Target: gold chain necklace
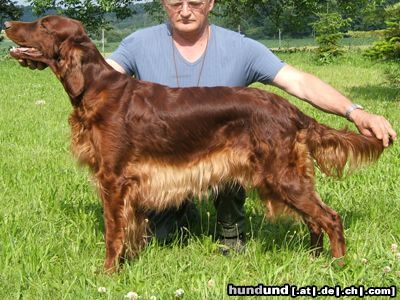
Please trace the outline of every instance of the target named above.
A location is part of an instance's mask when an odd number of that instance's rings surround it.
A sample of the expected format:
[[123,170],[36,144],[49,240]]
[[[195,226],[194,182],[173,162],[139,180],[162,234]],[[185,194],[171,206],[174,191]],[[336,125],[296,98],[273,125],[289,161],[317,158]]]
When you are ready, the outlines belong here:
[[[209,32],[210,28],[208,26],[207,30],[207,34],[206,47],[203,55],[200,69],[196,86],[198,87],[200,82],[205,60],[207,54],[209,38]],[[173,57],[175,72],[177,87],[181,87],[180,86],[178,71],[176,59],[176,52],[174,44],[173,36],[171,34],[171,43],[172,47]]]

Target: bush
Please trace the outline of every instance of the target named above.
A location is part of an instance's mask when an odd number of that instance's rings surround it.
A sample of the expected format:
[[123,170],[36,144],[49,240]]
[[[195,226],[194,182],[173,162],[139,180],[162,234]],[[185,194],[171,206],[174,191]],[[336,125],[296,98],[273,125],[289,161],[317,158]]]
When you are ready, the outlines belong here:
[[336,12],[332,13],[322,13],[318,14],[318,20],[312,24],[313,27],[316,33],[316,39],[318,46],[318,60],[322,63],[329,63],[333,61],[336,57],[340,56],[343,52],[340,46],[340,41],[343,37],[343,33],[340,32],[341,29],[349,24],[350,19],[343,19],[339,13]]
[[386,60],[400,60],[400,2],[385,9],[386,15],[386,22],[387,28],[383,31],[384,36],[383,40],[375,43],[371,48],[366,51],[366,55],[373,58],[377,59]]
[[249,28],[244,31],[245,35],[249,37],[257,40],[262,39],[266,37],[265,30],[265,28],[261,26],[259,27],[255,27]]
[[367,50],[365,54],[371,58],[379,60],[388,61],[389,63],[385,70],[385,74],[387,79],[391,85],[395,86],[400,87],[400,17],[400,2],[385,9],[386,15],[386,21],[387,27],[384,31],[384,39],[381,41],[375,43],[371,48]]

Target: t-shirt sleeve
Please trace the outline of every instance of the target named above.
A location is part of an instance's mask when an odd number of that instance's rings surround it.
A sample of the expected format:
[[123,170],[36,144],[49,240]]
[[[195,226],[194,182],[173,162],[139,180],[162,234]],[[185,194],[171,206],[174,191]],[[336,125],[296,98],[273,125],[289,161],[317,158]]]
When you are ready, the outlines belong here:
[[137,57],[137,53],[139,50],[137,39],[135,36],[135,32],[124,39],[122,41],[119,46],[108,58],[114,61],[120,65],[124,69],[126,73],[132,76],[137,76],[137,71],[135,57]]
[[255,82],[260,82],[266,84],[268,84],[272,82],[279,71],[286,64],[274,54],[265,46],[259,42],[256,41],[249,38],[243,38],[245,54],[243,55],[247,55],[247,63],[246,67],[247,77],[249,80],[248,84]]

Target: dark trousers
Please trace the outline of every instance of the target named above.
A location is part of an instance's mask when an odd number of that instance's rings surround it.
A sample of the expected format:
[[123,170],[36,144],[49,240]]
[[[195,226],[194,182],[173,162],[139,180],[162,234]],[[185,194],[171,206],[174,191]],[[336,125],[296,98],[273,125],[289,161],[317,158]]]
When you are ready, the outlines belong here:
[[[244,232],[245,228],[245,214],[244,209],[245,195],[246,197],[245,191],[242,187],[236,184],[231,184],[220,190],[215,199],[214,203],[217,213],[217,235],[224,237],[234,237]],[[175,233],[178,229],[183,227],[190,228],[190,225],[198,224],[200,221],[199,212],[192,200],[188,199],[179,209],[171,208],[159,213],[151,212],[148,217],[150,221],[152,234],[160,241],[166,241],[171,234]]]

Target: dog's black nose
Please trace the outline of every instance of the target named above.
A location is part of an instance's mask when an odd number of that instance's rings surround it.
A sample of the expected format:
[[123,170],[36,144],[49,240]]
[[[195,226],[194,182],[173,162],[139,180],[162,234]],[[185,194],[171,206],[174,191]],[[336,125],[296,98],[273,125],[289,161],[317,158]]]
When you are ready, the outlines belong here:
[[6,21],[4,24],[5,28],[7,29],[11,28],[11,22]]

